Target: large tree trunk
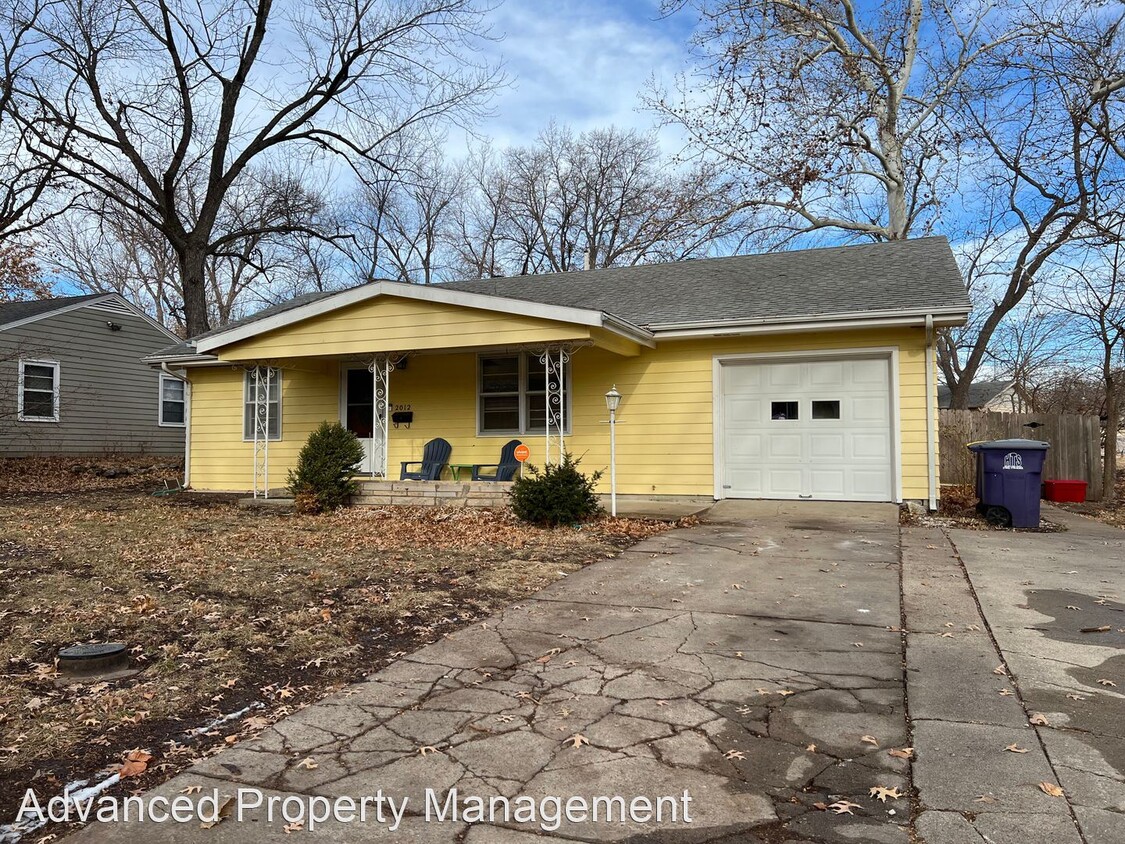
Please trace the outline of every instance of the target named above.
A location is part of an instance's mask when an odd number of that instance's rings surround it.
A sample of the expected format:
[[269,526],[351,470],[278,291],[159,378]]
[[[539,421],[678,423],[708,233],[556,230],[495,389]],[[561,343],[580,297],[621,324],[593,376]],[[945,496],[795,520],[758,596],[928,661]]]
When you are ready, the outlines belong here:
[[207,304],[205,271],[207,255],[204,247],[189,244],[178,253],[182,284],[184,311],[184,322],[187,335],[191,337],[209,330],[210,327]]
[[1105,373],[1106,403],[1106,416],[1103,452],[1103,502],[1112,503],[1116,500],[1117,436],[1119,425],[1118,390],[1118,377],[1108,367]]
[[950,389],[951,397],[950,408],[964,410],[969,408],[969,391],[972,385],[972,380],[968,377],[963,376],[956,383],[952,383],[947,385]]

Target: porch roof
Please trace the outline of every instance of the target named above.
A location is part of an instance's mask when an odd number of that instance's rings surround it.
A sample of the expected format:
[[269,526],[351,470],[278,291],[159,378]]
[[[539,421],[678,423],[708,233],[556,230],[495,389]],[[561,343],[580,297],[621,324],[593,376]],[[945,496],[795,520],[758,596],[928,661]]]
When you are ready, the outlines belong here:
[[564,343],[595,345],[623,355],[637,355],[642,347],[655,345],[651,333],[613,315],[593,309],[535,303],[482,294],[390,282],[379,282],[340,292],[328,298],[307,298],[299,304],[287,303],[266,314],[200,336],[149,356],[147,362],[188,365],[281,358],[322,357],[346,358],[369,353],[400,352],[446,352],[483,348],[504,348]]

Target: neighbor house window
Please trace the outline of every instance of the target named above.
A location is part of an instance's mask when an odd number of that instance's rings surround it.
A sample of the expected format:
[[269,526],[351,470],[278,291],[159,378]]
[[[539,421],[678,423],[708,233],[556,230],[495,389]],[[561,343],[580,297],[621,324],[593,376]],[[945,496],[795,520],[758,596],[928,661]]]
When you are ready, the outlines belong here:
[[58,362],[52,361],[20,360],[19,364],[18,403],[18,417],[21,421],[44,422],[59,422],[59,378],[60,370]]
[[255,421],[257,415],[268,416],[268,440],[281,440],[281,369],[267,367],[255,367],[246,371],[244,378],[244,440],[251,440],[255,439]]
[[[483,434],[529,434],[545,432],[547,391],[545,366],[534,352],[501,356],[483,356],[479,358],[479,431]],[[563,381],[563,407],[564,429],[569,430],[569,372],[565,371]]]
[[185,382],[181,380],[165,374],[160,374],[160,383],[159,426],[183,426],[185,422]]

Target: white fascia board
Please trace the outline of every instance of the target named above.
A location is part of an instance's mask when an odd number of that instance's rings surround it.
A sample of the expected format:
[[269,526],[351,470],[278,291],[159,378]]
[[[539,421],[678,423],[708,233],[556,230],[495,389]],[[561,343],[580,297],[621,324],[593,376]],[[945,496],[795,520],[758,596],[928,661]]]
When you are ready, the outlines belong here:
[[344,291],[277,314],[195,341],[198,352],[206,352],[301,321],[381,296],[389,296],[527,316],[611,330],[647,345],[652,345],[652,335],[640,328],[596,310],[557,306],[483,294],[441,289],[441,285],[418,285],[399,282],[375,282]]
[[924,325],[926,312],[932,314],[936,326],[952,326],[964,324],[969,313],[966,309],[949,310],[913,313],[891,312],[896,316],[881,316],[879,311],[860,315],[831,315],[795,320],[779,320],[731,321],[707,323],[654,325],[651,329],[658,340],[716,336],[727,336],[832,330],[915,326]]
[[114,302],[120,303],[127,307],[136,315],[141,317],[176,342],[182,342],[182,339],[122,296],[116,293],[109,293],[90,299],[46,311],[18,320],[0,325],[0,332],[16,328],[87,307],[93,305]]
[[203,355],[190,353],[165,356],[152,355],[141,358],[142,362],[151,366],[159,367],[163,364],[178,366],[204,366],[216,364],[230,364],[226,361],[222,361],[214,355]]

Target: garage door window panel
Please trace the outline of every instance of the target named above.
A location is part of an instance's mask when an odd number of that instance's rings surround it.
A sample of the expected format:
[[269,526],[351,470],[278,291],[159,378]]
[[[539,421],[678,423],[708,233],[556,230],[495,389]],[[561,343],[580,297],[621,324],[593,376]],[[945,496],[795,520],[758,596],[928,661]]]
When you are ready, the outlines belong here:
[[813,400],[811,415],[813,420],[839,420],[841,417],[841,402],[838,400]]
[[798,421],[800,416],[799,409],[799,401],[771,401],[771,419],[777,421]]

